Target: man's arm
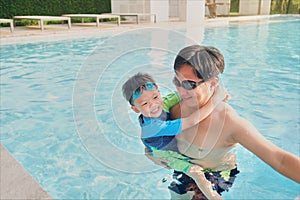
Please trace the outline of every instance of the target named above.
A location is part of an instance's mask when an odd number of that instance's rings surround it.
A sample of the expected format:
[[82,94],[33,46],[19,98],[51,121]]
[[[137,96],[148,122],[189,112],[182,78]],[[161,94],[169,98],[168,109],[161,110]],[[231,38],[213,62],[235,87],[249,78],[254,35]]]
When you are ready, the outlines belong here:
[[266,139],[250,122],[239,116],[233,111],[229,111],[229,121],[228,126],[230,126],[232,131],[232,138],[234,142],[238,142],[265,162],[277,171],[283,175],[293,180],[298,183],[300,183],[300,158],[280,148],[271,142]]

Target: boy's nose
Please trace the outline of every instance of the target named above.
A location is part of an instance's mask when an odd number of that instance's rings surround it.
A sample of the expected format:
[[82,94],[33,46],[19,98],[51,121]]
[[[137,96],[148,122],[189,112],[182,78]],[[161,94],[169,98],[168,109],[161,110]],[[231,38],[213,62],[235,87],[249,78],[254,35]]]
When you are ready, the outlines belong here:
[[149,100],[148,105],[149,103],[150,108],[153,104],[153,100],[151,100],[153,99]]

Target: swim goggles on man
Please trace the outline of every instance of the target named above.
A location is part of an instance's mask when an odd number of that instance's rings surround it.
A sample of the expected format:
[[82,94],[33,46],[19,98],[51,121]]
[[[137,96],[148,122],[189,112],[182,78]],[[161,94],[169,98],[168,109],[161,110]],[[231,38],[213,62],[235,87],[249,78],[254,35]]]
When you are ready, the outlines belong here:
[[187,90],[191,90],[194,89],[201,84],[205,82],[205,80],[200,80],[202,81],[197,82],[189,80],[185,80],[181,82],[183,83],[180,83],[180,82],[175,76],[173,80],[174,85],[178,87],[182,87]]
[[157,88],[156,84],[152,82],[148,82],[140,86],[135,90],[133,92],[131,100],[131,104],[134,105],[134,101],[139,98],[142,94],[144,90],[152,90],[156,88]]

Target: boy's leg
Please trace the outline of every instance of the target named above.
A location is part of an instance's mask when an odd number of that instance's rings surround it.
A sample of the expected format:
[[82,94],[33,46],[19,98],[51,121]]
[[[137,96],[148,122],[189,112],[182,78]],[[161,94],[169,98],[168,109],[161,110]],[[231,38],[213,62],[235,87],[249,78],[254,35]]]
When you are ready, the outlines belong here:
[[175,170],[172,178],[176,180],[172,182],[171,183],[168,188],[169,188],[171,192],[170,192],[172,199],[186,199],[190,200],[191,199],[204,200],[208,200],[200,190],[193,179],[184,173],[176,171]]
[[179,153],[174,151],[162,150],[157,150],[156,148],[152,148],[152,155],[159,158],[164,159],[168,161],[167,165],[174,170],[182,172],[193,178],[199,188],[208,199],[223,199],[216,191],[212,189],[212,185],[210,181],[207,180],[203,171],[202,172],[203,168],[197,165],[191,164],[188,160],[190,159],[189,158]]
[[193,178],[199,188],[208,199],[223,199],[217,191],[213,190],[211,182],[207,180],[203,171],[202,170],[204,169],[197,165],[192,165],[186,174],[192,178]]

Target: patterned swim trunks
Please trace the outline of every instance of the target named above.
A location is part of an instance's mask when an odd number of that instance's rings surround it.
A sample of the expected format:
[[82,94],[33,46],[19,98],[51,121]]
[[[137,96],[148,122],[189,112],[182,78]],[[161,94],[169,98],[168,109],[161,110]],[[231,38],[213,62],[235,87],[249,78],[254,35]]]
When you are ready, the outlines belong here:
[[[212,184],[212,188],[220,194],[225,191],[228,191],[229,189],[232,185],[239,171],[236,167],[235,169],[224,171],[219,171],[215,172],[210,170],[204,170],[204,172],[206,179],[210,181]],[[168,188],[178,194],[184,194],[188,192],[189,191],[193,191],[194,193],[193,199],[206,200],[207,198],[205,197],[197,186],[193,179],[181,172],[174,171],[173,177],[176,181],[171,182]]]

